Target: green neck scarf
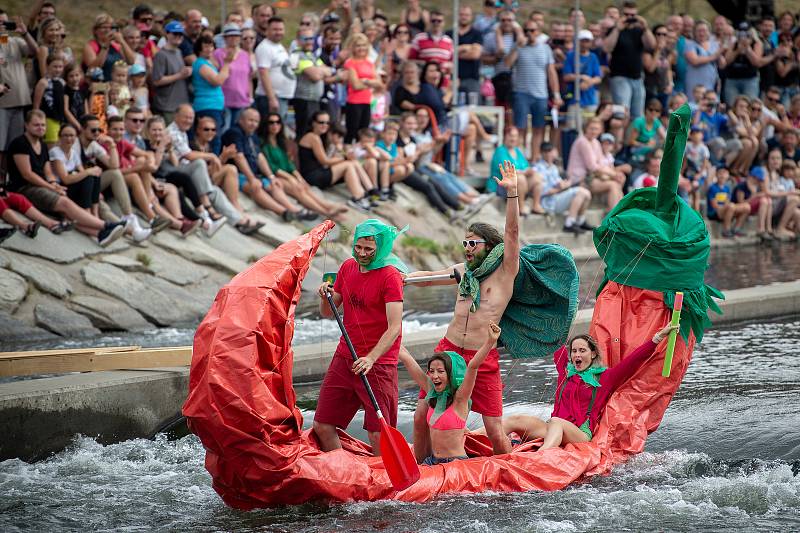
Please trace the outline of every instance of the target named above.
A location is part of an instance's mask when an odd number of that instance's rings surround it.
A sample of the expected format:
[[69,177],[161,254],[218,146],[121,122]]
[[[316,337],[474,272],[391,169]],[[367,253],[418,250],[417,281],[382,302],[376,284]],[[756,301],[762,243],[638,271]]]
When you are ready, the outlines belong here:
[[470,297],[472,301],[470,311],[475,312],[480,306],[480,283],[491,275],[502,263],[504,250],[504,244],[500,243],[493,248],[488,254],[482,263],[473,272],[465,263],[465,271],[458,288],[459,296]]
[[377,219],[369,219],[356,226],[354,233],[352,255],[355,259],[355,244],[358,239],[366,237],[371,237],[375,239],[376,245],[376,250],[375,255],[370,264],[363,267],[368,271],[374,270],[388,266],[392,266],[402,273],[406,275],[409,271],[408,267],[392,252],[392,247],[394,242],[397,237],[409,229],[408,225],[398,231],[396,227],[388,225]]
[[431,419],[431,423],[435,423],[438,418],[442,415],[447,408],[448,399],[454,396],[459,387],[463,382],[466,371],[467,365],[463,357],[455,352],[449,351],[442,352],[450,357],[451,365],[451,370],[448,386],[440,392],[436,391],[431,380],[428,378],[429,387],[428,392],[425,398],[426,402],[434,398],[436,399],[436,405]]
[[567,379],[576,374],[588,385],[595,387],[599,387],[601,386],[596,376],[605,372],[608,368],[600,366],[600,367],[591,366],[582,371],[578,371],[570,361],[567,366]]

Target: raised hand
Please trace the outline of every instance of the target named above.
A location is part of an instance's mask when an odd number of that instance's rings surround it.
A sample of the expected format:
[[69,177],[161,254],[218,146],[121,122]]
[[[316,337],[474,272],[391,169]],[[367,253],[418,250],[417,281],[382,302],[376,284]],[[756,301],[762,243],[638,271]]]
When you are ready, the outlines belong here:
[[508,194],[514,195],[517,191],[517,172],[514,164],[507,160],[498,166],[502,180],[495,178],[498,186],[504,188]]
[[491,341],[497,341],[501,334],[501,329],[494,321],[489,321],[488,326],[488,336]]

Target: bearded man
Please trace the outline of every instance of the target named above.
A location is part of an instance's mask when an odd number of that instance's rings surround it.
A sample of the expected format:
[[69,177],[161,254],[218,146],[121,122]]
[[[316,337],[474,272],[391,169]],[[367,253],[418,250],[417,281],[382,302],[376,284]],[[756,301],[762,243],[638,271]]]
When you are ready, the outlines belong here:
[[392,426],[396,426],[398,406],[398,352],[401,344],[403,304],[403,277],[409,270],[391,251],[394,240],[407,229],[399,230],[376,219],[369,219],[355,227],[352,256],[342,264],[332,285],[326,281],[319,288],[318,293],[321,299],[319,305],[320,315],[330,318],[334,316],[326,297],[330,292],[337,307],[342,305],[344,326],[353,343],[358,359],[354,362],[342,335],[321,387],[313,428],[323,452],[342,448],[336,428],[346,428],[360,407],[365,410],[363,427],[367,431],[374,455],[380,455],[380,424],[361,379],[360,374],[366,375],[385,419]]

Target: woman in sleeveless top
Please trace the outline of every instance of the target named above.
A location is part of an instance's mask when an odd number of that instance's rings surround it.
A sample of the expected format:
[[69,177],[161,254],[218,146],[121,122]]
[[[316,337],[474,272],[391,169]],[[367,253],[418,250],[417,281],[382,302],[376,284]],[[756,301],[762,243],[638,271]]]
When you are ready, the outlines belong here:
[[408,59],[408,54],[410,50],[410,37],[411,31],[409,25],[402,23],[396,26],[392,33],[389,45],[389,55],[387,68],[390,75],[389,87],[395,87],[401,79],[402,71],[401,73],[403,63]]
[[334,156],[327,156],[327,137],[330,126],[330,115],[324,111],[317,111],[312,116],[310,129],[300,140],[298,144],[298,156],[300,173],[308,183],[321,189],[326,189],[343,180],[351,194],[348,205],[355,208],[368,211],[372,206],[366,196],[366,190],[356,169],[357,161],[348,157]]
[[66,46],[65,39],[66,30],[64,25],[58,18],[48,18],[41,24],[38,35],[38,42],[39,46],[35,60],[36,66],[33,71],[34,81],[37,81],[46,74],[46,60],[49,55],[62,54],[66,65],[70,65],[74,60],[73,52],[70,47]]
[[468,364],[461,355],[451,351],[434,353],[427,363],[427,372],[423,370],[407,350],[402,345],[398,356],[411,376],[427,394],[425,398],[429,405],[427,415],[430,432],[432,455],[424,459],[421,464],[431,466],[468,458],[464,446],[466,421],[470,408],[470,400],[474,387],[478,369],[495,346],[502,330],[498,325],[489,321],[487,339]]
[[104,13],[96,16],[93,28],[93,37],[85,46],[83,52],[83,63],[87,71],[96,68],[102,69],[104,81],[111,82],[113,65],[118,61],[123,61],[129,65],[133,64],[135,60],[135,53],[123,38],[112,17]]
[[418,33],[426,31],[426,29],[430,23],[430,15],[428,10],[421,8],[419,0],[408,0],[406,8],[401,11],[401,21],[411,29],[412,37]]

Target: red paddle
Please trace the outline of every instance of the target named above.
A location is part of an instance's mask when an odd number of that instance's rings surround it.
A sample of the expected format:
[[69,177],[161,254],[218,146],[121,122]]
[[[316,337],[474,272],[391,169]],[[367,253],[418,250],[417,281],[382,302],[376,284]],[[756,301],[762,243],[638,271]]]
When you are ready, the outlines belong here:
[[[370,385],[365,374],[361,374],[361,378],[381,424],[380,447],[381,457],[394,489],[400,491],[414,484],[420,477],[420,472],[414,456],[402,433],[388,424],[383,416]],[[354,361],[358,361],[358,357],[330,293],[326,292],[326,297]]]

